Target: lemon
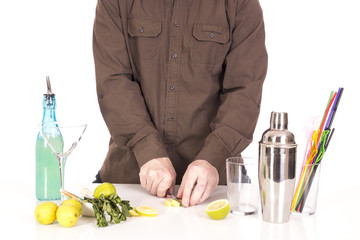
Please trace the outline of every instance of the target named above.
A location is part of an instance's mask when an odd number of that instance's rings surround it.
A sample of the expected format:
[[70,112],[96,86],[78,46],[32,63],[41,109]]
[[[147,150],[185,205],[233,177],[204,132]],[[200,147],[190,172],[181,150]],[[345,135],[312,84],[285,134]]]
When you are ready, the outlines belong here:
[[230,210],[230,205],[228,200],[226,199],[222,199],[211,202],[208,206],[207,206],[205,210],[209,217],[216,220],[219,220],[224,218],[229,214]]
[[113,184],[109,183],[105,182],[107,183],[103,183],[96,187],[96,188],[93,195],[94,195],[94,198],[99,198],[101,194],[103,194],[105,198],[106,197],[114,193],[116,193],[116,189]]
[[140,207],[136,207],[135,210],[138,214],[145,216],[151,217],[155,217],[158,213],[158,211],[154,208],[146,206],[138,206]]
[[56,213],[56,217],[58,222],[63,226],[66,227],[70,227],[74,226],[77,222],[80,216],[78,213],[78,209],[75,206],[66,204],[65,205],[61,205],[58,209]]
[[129,210],[130,215],[134,217],[136,217],[140,216],[136,211],[132,209],[133,210]]
[[164,205],[167,207],[180,207],[181,205],[181,200],[173,199],[165,199],[164,201]]
[[73,199],[66,199],[68,200],[63,201],[61,205],[71,205],[77,208],[78,210],[78,215],[80,216],[82,213],[82,207],[81,203],[77,200]]
[[167,207],[171,207],[171,203],[172,199],[165,199],[164,201],[164,205]]
[[58,208],[58,207],[55,203],[51,202],[43,202],[36,207],[35,213],[35,217],[38,222],[45,225],[53,223],[56,219],[56,212]]
[[171,202],[171,206],[176,207],[180,207],[181,206],[181,202],[178,200],[172,199]]

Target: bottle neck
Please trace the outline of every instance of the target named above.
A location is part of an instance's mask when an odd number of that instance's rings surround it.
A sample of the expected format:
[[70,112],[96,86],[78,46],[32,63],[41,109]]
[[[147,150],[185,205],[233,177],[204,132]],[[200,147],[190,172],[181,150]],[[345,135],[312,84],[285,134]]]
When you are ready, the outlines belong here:
[[56,101],[55,96],[54,94],[48,95],[50,94],[44,94],[43,105],[43,117],[42,121],[45,122],[52,122],[56,121]]
[[42,121],[45,122],[55,122],[56,120],[56,118],[55,109],[48,109],[44,108],[43,118]]

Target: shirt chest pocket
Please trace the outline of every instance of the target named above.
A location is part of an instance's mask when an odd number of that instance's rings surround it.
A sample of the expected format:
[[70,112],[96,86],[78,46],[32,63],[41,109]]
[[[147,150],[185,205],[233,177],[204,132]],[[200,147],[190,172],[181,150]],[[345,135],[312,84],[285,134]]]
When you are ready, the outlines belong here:
[[155,56],[157,52],[158,44],[158,37],[161,32],[161,20],[153,20],[134,18],[129,18],[128,23],[129,45],[132,56],[137,59],[150,59]]
[[213,24],[209,24],[195,23],[193,29],[193,35],[192,58],[196,61],[202,63],[214,64],[218,63],[223,62],[225,58],[230,46],[229,35],[229,27],[227,26]]

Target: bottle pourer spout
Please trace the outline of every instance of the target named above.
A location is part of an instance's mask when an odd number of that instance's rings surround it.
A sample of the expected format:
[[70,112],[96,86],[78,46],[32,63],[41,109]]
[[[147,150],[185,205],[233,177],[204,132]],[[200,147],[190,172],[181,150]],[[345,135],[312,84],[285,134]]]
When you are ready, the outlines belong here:
[[49,95],[53,94],[51,90],[51,85],[49,76],[46,76],[47,88],[47,94],[49,94]]

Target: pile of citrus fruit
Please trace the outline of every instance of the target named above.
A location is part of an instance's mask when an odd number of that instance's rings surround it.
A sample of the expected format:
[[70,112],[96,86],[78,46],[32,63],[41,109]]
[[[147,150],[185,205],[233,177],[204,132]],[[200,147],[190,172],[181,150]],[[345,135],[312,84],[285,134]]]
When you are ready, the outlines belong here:
[[39,223],[47,225],[53,223],[56,219],[59,224],[65,227],[71,227],[75,225],[81,215],[82,211],[82,207],[80,202],[76,200],[72,199],[68,199],[64,201],[59,207],[53,202],[48,201],[40,204],[36,207],[35,214],[36,219]]
[[[46,225],[54,223],[56,220],[61,225],[65,227],[71,227],[75,225],[78,221],[82,213],[82,205],[80,201],[73,199],[68,199],[63,201],[60,206],[50,201],[44,202],[38,205],[35,210],[35,217],[38,222]],[[102,183],[96,187],[93,193],[93,197],[99,199],[102,194],[106,198],[113,194],[116,194],[116,189],[114,185],[110,183]],[[157,215],[158,211],[154,208],[146,206],[140,206],[133,209],[129,210],[130,216],[142,216],[153,217]],[[86,193],[88,194],[91,192],[87,189]]]

